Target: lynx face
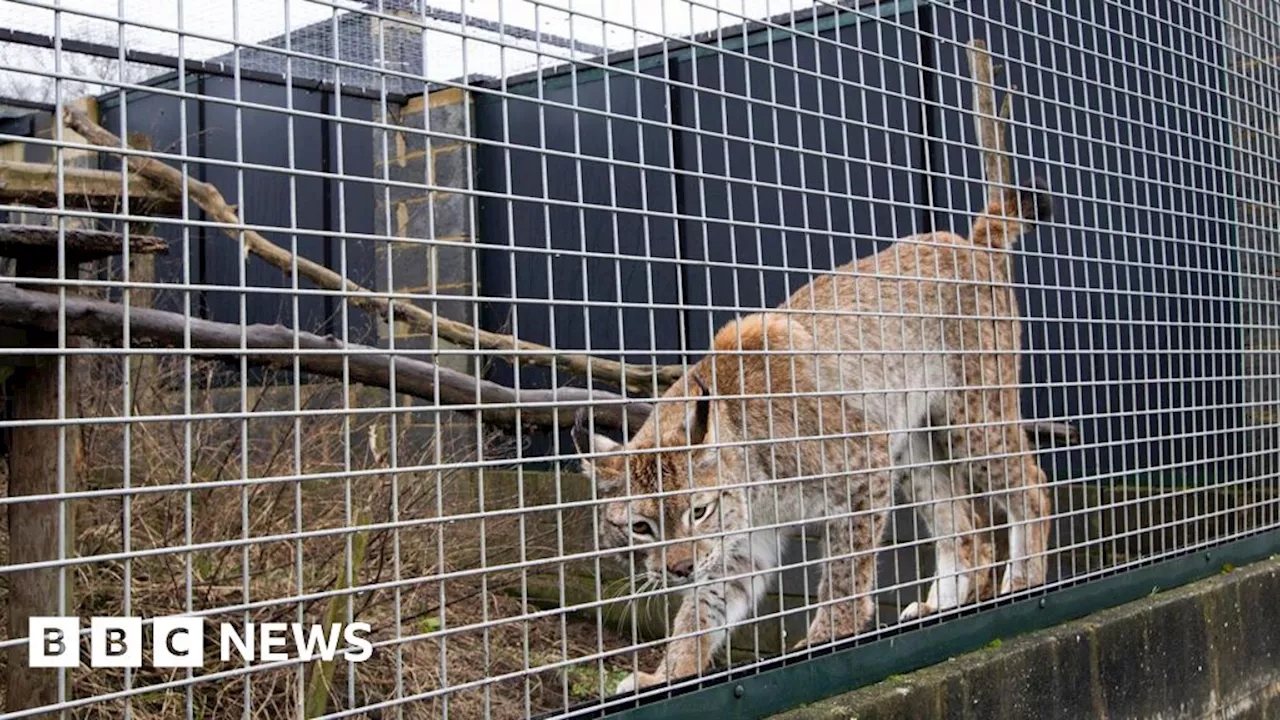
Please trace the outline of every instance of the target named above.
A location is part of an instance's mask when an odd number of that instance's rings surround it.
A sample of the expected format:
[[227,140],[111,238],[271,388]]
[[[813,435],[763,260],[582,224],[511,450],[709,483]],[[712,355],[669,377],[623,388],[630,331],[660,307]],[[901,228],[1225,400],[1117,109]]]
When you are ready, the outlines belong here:
[[[573,434],[580,449],[598,456],[583,461],[585,471],[593,475],[600,493],[619,493],[628,496],[606,505],[602,513],[601,538],[603,547],[635,549],[647,577],[673,587],[736,573],[749,541],[744,485],[747,481],[742,449],[703,445],[712,435],[732,443],[731,433],[708,431],[709,399],[696,400],[691,413],[685,403],[663,404],[658,409],[669,421],[650,423],[625,447],[600,434],[588,438],[580,423]],[[663,427],[660,436],[653,428]]]

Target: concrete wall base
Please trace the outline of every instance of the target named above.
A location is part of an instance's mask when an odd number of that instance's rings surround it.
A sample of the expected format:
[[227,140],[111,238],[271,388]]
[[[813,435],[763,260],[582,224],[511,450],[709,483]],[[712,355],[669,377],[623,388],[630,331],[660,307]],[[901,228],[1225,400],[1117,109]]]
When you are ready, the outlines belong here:
[[1085,718],[1200,719],[1259,719],[1280,717],[1280,561],[1275,558],[1238,569],[1226,568],[1217,576],[1053,628],[993,643],[990,647],[928,668],[777,716],[777,720],[963,719],[1076,720]]

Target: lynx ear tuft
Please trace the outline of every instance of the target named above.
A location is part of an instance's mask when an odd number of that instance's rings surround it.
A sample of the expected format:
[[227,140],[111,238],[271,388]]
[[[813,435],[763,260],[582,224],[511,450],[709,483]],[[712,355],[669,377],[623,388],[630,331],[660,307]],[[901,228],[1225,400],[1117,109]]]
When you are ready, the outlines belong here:
[[575,416],[575,422],[571,432],[571,436],[578,453],[582,454],[590,451],[591,444],[590,439],[590,435],[587,429],[588,408],[582,407],[577,412]]
[[700,376],[693,374],[692,379],[702,393],[696,401],[694,417],[689,427],[689,435],[690,443],[695,445],[700,444],[704,441],[708,427],[709,413],[711,402],[711,392]]

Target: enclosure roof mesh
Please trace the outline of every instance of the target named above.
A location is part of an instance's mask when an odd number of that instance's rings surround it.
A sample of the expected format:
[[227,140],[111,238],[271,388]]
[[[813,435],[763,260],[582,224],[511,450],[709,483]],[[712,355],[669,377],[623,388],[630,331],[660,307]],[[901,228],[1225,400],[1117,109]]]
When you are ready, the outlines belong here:
[[[385,81],[387,92],[409,94],[423,92],[425,83],[445,80],[456,81],[492,77],[563,61],[573,56],[601,55],[606,48],[514,25],[421,4],[418,0],[366,0],[367,9],[377,15],[354,12],[336,14],[332,19],[307,25],[258,44],[368,67],[369,72],[320,60],[301,59],[257,48],[239,49],[240,69],[283,75],[290,70],[292,77],[376,89]],[[211,60],[234,68],[236,57],[234,51]],[[399,15],[409,19],[408,23],[395,23],[378,15]],[[416,77],[384,76],[383,70],[407,74]]]

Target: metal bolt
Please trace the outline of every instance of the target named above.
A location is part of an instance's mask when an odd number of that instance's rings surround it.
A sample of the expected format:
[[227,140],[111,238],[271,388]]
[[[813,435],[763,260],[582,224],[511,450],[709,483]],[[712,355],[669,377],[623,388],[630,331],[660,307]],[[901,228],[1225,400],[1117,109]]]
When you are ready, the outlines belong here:
[[1047,600],[1043,597],[1039,599],[1039,607],[1041,608],[1045,608],[1047,604]]
[[743,686],[739,684],[734,687],[734,694],[735,698],[741,698],[745,695],[745,690]]

